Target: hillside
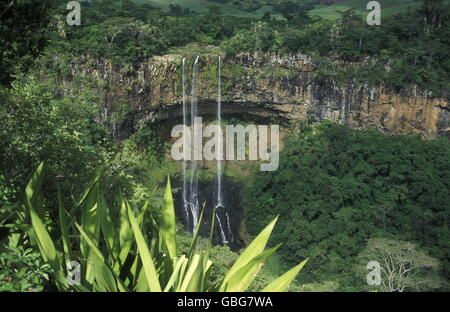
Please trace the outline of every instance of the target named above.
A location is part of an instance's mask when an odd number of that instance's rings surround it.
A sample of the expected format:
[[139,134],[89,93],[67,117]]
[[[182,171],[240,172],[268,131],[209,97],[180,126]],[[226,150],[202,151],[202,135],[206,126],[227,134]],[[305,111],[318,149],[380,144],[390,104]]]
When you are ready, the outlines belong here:
[[[216,6],[225,14],[229,14],[244,17],[262,17],[266,11],[279,18],[281,14],[275,10],[275,5],[284,2],[274,0],[237,1],[185,0],[172,0],[168,1],[162,0],[133,0],[137,3],[147,3],[153,6],[167,9],[170,4],[179,5],[184,8],[188,8],[198,12],[206,12],[210,6]],[[364,0],[341,0],[337,1],[318,1],[313,3],[314,9],[309,13],[326,19],[335,20],[339,17],[338,11],[344,11],[350,9],[355,9],[360,14],[367,12],[366,7],[368,1]],[[381,7],[383,10],[383,16],[390,16],[397,13],[405,11],[409,8],[416,8],[421,5],[422,0],[380,0]],[[304,3],[305,1],[292,0],[292,2]],[[245,4],[252,2],[252,6],[245,6]]]

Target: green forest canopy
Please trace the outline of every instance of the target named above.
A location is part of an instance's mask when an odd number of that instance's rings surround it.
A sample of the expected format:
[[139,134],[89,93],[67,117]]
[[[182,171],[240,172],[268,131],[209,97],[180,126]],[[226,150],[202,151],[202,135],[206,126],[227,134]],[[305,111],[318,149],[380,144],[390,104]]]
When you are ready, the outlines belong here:
[[341,290],[360,290],[365,288],[365,276],[356,274],[357,259],[368,239],[382,237],[417,242],[428,253],[441,261],[444,276],[449,280],[450,274],[450,233],[448,222],[450,214],[450,145],[443,139],[424,141],[418,136],[389,137],[373,130],[362,132],[326,122],[317,127],[309,127],[302,134],[286,138],[285,148],[281,154],[279,170],[269,173],[257,173],[243,191],[243,206],[246,210],[246,229],[252,234],[274,216],[280,215],[280,226],[273,232],[272,244],[284,242],[280,252],[287,264],[295,263],[299,259],[310,258],[310,265],[302,272],[301,281],[309,283],[315,282],[338,281]]
[[[198,12],[174,4],[163,10],[153,7],[150,3],[137,4],[128,0],[120,1],[109,0],[82,2],[82,26],[69,26],[65,24],[66,2],[58,0],[59,5],[50,11],[51,0],[39,2],[42,14],[30,16],[30,3],[24,1],[22,6],[6,10],[1,22],[2,42],[2,71],[1,83],[6,86],[10,83],[15,70],[25,70],[31,66],[33,58],[44,51],[51,54],[74,55],[85,55],[95,58],[108,57],[118,64],[126,62],[136,62],[149,57],[166,53],[171,49],[195,42],[201,45],[217,45],[229,56],[244,52],[273,52],[280,54],[304,53],[313,57],[317,66],[316,73],[326,79],[336,79],[341,82],[357,80],[377,84],[382,83],[399,91],[414,84],[439,96],[448,94],[450,66],[449,60],[450,12],[447,1],[439,0],[428,0],[409,9],[403,8],[393,17],[383,17],[381,26],[368,26],[355,1],[339,2],[339,5],[351,5],[346,9],[333,10],[339,16],[334,22],[314,14],[315,4],[311,2],[280,2],[274,6],[284,18],[276,18],[268,11],[261,16],[229,15],[214,9]],[[353,63],[365,63],[355,69],[338,69],[332,64],[338,60]],[[23,26],[17,26],[16,20],[22,20]]]

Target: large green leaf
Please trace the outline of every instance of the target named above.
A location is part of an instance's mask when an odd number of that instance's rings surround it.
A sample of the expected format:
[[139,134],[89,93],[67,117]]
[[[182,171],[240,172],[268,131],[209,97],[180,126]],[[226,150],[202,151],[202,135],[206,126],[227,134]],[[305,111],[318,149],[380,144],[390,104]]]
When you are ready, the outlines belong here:
[[188,258],[186,261],[184,261],[181,267],[180,271],[176,280],[174,284],[174,290],[175,292],[179,292],[182,286],[186,270],[190,261]]
[[102,233],[107,247],[110,254],[114,257],[114,248],[116,240],[116,233],[113,222],[111,218],[107,204],[102,192],[99,192],[98,205],[98,211],[100,224]]
[[30,201],[28,201],[29,212],[30,214],[32,225],[37,241],[39,247],[42,255],[45,261],[46,261],[51,265],[53,269],[59,269],[60,264],[58,260],[58,255],[54,244],[51,238],[42,221],[33,207]]
[[75,225],[83,239],[90,248],[90,256],[88,260],[93,269],[92,274],[93,278],[96,282],[99,289],[107,289],[111,291],[127,291],[126,287],[123,284],[119,278],[109,266],[106,262],[105,258],[101,252],[93,241],[80,225],[75,222]]
[[170,179],[168,176],[167,183],[164,195],[159,228],[160,238],[160,246],[159,248],[161,252],[165,248],[169,254],[170,258],[172,259],[177,256],[176,241],[176,221],[175,216],[174,205],[171,188]]
[[183,266],[188,260],[185,255],[183,255],[179,258],[174,258],[175,266],[174,264],[174,269],[170,278],[164,289],[164,292],[167,292],[171,290],[174,286],[176,282],[176,281],[180,279],[180,272],[182,272],[182,268]]
[[[33,174],[27,185],[25,189],[25,194],[26,198],[25,201],[25,205],[29,204],[32,205],[35,211],[41,220],[44,220],[44,213],[42,205],[42,198],[41,189],[43,178],[44,162],[41,162],[38,167]],[[29,217],[29,211],[27,211],[26,216]]]
[[275,219],[271,221],[249,245],[242,253],[227,273],[222,283],[220,290],[223,291],[229,279],[240,269],[245,266],[262,252],[265,248],[272,231],[278,218],[277,216]]
[[132,210],[128,206],[128,215],[129,219],[136,242],[140,258],[141,258],[145,275],[150,291],[158,292],[162,291],[157,272],[151,255],[149,249]]
[[199,263],[195,270],[193,275],[191,277],[187,288],[186,291],[191,292],[205,291],[204,290],[205,280],[207,272],[210,266],[211,262],[210,260],[206,258],[206,253],[202,252],[200,255]]
[[129,205],[125,200],[120,200],[119,223],[119,236],[114,245],[113,258],[117,260],[114,265],[114,272],[120,272],[120,269],[124,264],[129,254],[134,241],[134,236],[131,227],[129,219],[127,210]]
[[221,291],[232,292],[241,292],[246,290],[251,284],[264,263],[270,255],[271,255],[279,248],[281,244],[274,247],[262,252],[236,271],[236,273],[232,275],[226,283],[221,287]]
[[133,239],[133,234],[130,223],[128,215],[128,203],[124,200],[122,200],[120,204],[120,208],[119,223],[120,221],[119,230],[119,241],[120,249],[128,249],[130,246]]
[[309,260],[307,259],[302,262],[285,273],[270,283],[263,289],[262,288],[261,292],[282,292],[286,291],[290,284],[295,278],[306,263]]
[[61,288],[65,289],[67,286],[67,280],[64,276],[61,262],[54,244],[51,238],[42,221],[28,198],[26,198],[28,208],[31,220],[33,230],[28,233],[33,236],[36,243],[44,260],[48,262],[53,269],[56,281]]
[[80,207],[86,199],[92,190],[98,183],[101,177],[102,173],[104,169],[99,169],[101,170],[98,170],[95,176],[89,183],[88,188],[87,186],[80,197],[79,201],[77,202],[76,206]]
[[93,272],[98,290],[104,292],[117,292],[118,290],[116,283],[116,279],[113,273],[105,264],[105,263],[95,256],[96,257],[91,257],[91,261],[93,261],[93,266],[94,270]]
[[90,235],[94,239],[98,240],[99,235],[100,231],[100,224],[98,214],[98,209],[99,187],[97,183],[91,187],[89,192],[81,203],[82,213],[82,221],[81,225],[82,225],[84,231]]
[[183,281],[179,290],[179,291],[184,292],[188,291],[188,287],[197,282],[193,279],[198,277],[197,273],[198,272],[196,271],[201,269],[200,262],[200,256],[199,254],[195,254],[189,264],[189,266],[185,276],[184,275]]
[[23,223],[28,216],[31,226],[21,225],[26,228],[31,243],[35,246],[37,246],[43,259],[49,263],[53,270],[57,285],[63,289],[67,288],[67,280],[64,275],[64,272],[62,268],[62,262],[56,249],[55,245],[46,228],[42,219],[45,214],[43,210],[41,199],[41,188],[43,176],[44,162],[42,162],[35,171],[26,188],[25,193],[24,202],[22,206],[25,210],[22,220]]
[[[89,188],[91,189],[80,203],[82,212],[82,227],[84,231],[88,234],[90,238],[94,240],[97,245],[99,242],[100,229],[101,229],[99,220],[98,211],[98,207],[99,187],[97,182]],[[91,248],[87,244],[86,240],[80,240],[80,248],[83,256],[88,260],[92,257],[90,253],[92,252]],[[86,280],[90,283],[92,283],[94,278],[93,269],[93,261],[87,261],[86,266]]]
[[204,211],[204,205],[203,208],[198,220],[197,226],[195,230],[193,238],[191,242],[188,254],[188,259],[191,260],[196,250],[197,246],[198,239],[200,231],[200,227],[202,222]]
[[63,246],[64,255],[65,257],[66,263],[68,263],[73,259],[71,249],[69,230],[69,225],[67,217],[67,213],[64,208],[62,200],[61,193],[59,187],[58,188],[58,197],[59,219],[61,231],[61,234]]
[[147,280],[145,271],[142,267],[140,271],[141,272],[139,272],[135,289],[136,292],[147,292],[151,291],[149,287],[149,284]]
[[208,277],[209,275],[209,271],[213,263],[209,258],[209,249],[202,251],[202,256],[201,261],[202,269],[200,282],[201,282],[200,286],[198,290],[193,289],[193,291],[206,291],[207,287],[209,287]]

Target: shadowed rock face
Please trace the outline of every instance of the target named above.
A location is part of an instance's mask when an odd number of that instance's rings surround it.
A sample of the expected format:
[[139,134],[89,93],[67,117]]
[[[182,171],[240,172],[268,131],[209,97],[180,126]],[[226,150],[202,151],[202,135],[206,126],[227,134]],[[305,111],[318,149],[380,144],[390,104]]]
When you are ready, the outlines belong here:
[[[233,250],[238,250],[245,246],[244,240],[240,235],[240,228],[244,213],[240,203],[241,201],[240,192],[243,186],[228,177],[224,177],[223,183],[224,197],[227,206],[233,208],[228,210],[229,214],[230,229],[233,234],[233,239],[232,243],[227,245]],[[210,234],[212,219],[212,214],[214,210],[213,202],[215,202],[216,190],[216,186],[214,181],[199,181],[199,201],[204,212],[200,228],[200,235],[207,238]],[[180,220],[186,228],[186,220],[180,216],[185,216],[184,215],[183,209],[180,204],[183,202],[181,198],[181,192],[182,182],[175,177],[172,184],[174,191],[174,200],[176,212],[176,215],[181,217]],[[216,244],[222,244],[216,218],[215,223],[213,239]],[[220,214],[220,209],[215,211]],[[226,221],[226,218],[221,219]]]
[[[341,84],[331,79],[319,79],[313,71],[315,66],[308,57],[300,54],[282,57],[275,55],[260,55],[246,54],[237,57],[224,59],[223,70],[223,115],[240,115],[286,119],[315,121],[328,120],[344,124],[356,129],[375,128],[389,135],[412,133],[417,133],[426,138],[441,136],[450,138],[450,107],[448,99],[432,97],[428,92],[419,90],[413,86],[409,90],[398,93],[383,86],[371,86],[367,84],[355,83]],[[128,106],[126,117],[120,124],[111,122],[115,137],[120,139],[139,129],[142,124],[148,121],[171,119],[181,116],[181,56],[177,55],[155,56],[144,62],[134,64],[132,68],[114,70],[107,60],[90,61],[89,67],[83,62],[71,65],[72,73],[91,77],[106,84],[105,105],[104,117],[109,119],[118,103],[125,100]],[[206,55],[200,57],[200,70],[198,90],[200,115],[215,115],[217,93],[217,80],[216,76],[217,56]],[[359,66],[362,64],[340,64],[339,66]]]

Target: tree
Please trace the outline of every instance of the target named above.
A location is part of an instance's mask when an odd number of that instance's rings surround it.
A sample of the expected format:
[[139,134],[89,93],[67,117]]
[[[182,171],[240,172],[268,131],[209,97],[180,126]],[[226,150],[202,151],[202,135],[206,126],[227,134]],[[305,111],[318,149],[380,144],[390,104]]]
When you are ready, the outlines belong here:
[[219,7],[217,6],[212,5],[214,6],[209,6],[208,9],[208,13],[210,14],[217,15],[221,13],[221,11]]
[[361,263],[360,271],[364,267],[371,261],[376,261],[380,264],[381,274],[381,281],[380,290],[388,292],[402,292],[406,290],[429,290],[438,288],[442,285],[442,280],[438,273],[440,265],[438,260],[428,255],[414,244],[409,242],[383,238],[374,238],[368,240],[367,246],[360,255]]
[[300,3],[291,1],[285,1],[275,7],[275,10],[281,13],[285,19],[286,18],[289,21],[293,20],[296,17],[300,15],[300,16],[305,17],[308,11],[312,10],[315,6],[310,2],[304,2]]
[[49,20],[50,9],[54,1],[50,0],[35,1],[31,0],[9,0],[0,2],[0,66],[1,70],[0,75],[0,85],[9,86],[12,80],[12,74],[18,69],[25,70],[31,65],[33,58],[41,52],[46,43],[46,38],[45,27]]
[[183,12],[183,10],[180,5],[174,4],[169,4],[168,11],[169,9],[169,14],[172,15],[181,15]]
[[436,28],[440,28],[442,24],[442,18],[445,13],[446,15],[445,10],[446,10],[444,0],[424,0],[421,7],[420,11],[425,17],[426,22],[427,24],[431,29]]
[[271,19],[271,15],[270,11],[266,11],[262,17],[261,20],[265,22],[269,22]]
[[260,51],[265,52],[269,51],[272,47],[274,43],[275,37],[274,32],[272,29],[266,22],[259,21],[255,23],[254,22],[252,31],[253,30],[255,42],[255,51],[262,52]]
[[106,129],[94,122],[98,107],[94,104],[97,99],[89,89],[75,98],[69,95],[62,99],[55,99],[55,95],[58,86],[53,82],[38,82],[37,78],[31,75],[27,78],[20,77],[13,82],[10,89],[0,90],[0,118],[2,125],[0,132],[0,170],[8,184],[18,188],[22,187],[32,172],[32,167],[42,160],[49,160],[52,164],[49,169],[59,180],[55,179],[48,181],[45,186],[46,191],[55,191],[58,183],[77,193],[77,184],[86,179],[92,174],[96,165],[101,162],[102,156],[101,147],[106,137]]

